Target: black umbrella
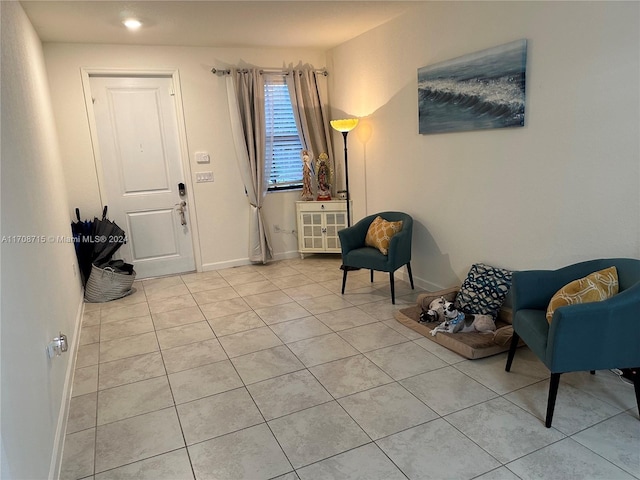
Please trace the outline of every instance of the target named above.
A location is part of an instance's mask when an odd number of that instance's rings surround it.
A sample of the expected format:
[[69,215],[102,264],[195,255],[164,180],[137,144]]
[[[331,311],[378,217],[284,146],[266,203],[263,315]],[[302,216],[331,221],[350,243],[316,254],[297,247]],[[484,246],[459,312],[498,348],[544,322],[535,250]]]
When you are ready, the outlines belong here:
[[107,205],[103,210],[102,220],[94,218],[92,232],[94,239],[94,243],[92,259],[92,263],[97,266],[101,267],[109,263],[113,255],[126,241],[126,236],[124,230],[118,226],[115,222],[107,219]]
[[121,262],[110,265],[112,256],[126,241],[125,232],[115,223],[107,219],[107,209],[105,205],[101,219],[94,217],[94,221],[81,220],[80,211],[76,207],[76,215],[77,221],[71,223],[72,232],[83,283],[85,286],[89,278],[93,264],[100,267],[110,266],[116,270],[131,273],[134,266]]
[[85,285],[90,273],[93,253],[93,245],[91,241],[93,222],[86,220],[81,220],[80,212],[78,208],[75,209],[77,222],[72,222],[71,226],[73,235],[75,248],[82,277],[83,283]]
[[77,207],[75,210],[77,221],[71,223],[72,232],[74,237],[74,241],[76,244],[80,242],[79,237],[84,234],[91,235],[92,222],[87,220],[81,220],[80,212]]

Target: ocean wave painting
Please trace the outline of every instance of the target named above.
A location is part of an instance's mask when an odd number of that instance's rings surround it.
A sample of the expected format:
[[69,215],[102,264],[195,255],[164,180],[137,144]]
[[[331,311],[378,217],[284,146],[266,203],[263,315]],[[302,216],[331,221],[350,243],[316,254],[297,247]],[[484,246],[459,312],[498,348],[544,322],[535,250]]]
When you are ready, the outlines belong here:
[[525,82],[527,41],[524,39],[513,42],[421,68],[418,73],[419,134],[427,134],[509,127],[524,126],[525,112]]

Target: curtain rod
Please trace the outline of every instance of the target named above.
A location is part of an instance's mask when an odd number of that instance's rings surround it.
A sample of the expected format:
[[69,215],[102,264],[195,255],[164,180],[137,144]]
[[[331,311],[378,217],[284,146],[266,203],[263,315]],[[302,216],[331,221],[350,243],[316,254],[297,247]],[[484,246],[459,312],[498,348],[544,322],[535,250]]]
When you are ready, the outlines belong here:
[[[267,73],[281,73],[284,75],[288,75],[288,70],[282,69],[259,69],[260,74]],[[231,74],[231,69],[226,69],[222,70],[214,68],[211,69],[211,73],[218,76],[223,76]],[[319,73],[326,77],[328,73],[326,69],[321,69],[319,70],[314,70],[315,73]],[[245,73],[249,70],[246,69],[239,69],[240,72]]]

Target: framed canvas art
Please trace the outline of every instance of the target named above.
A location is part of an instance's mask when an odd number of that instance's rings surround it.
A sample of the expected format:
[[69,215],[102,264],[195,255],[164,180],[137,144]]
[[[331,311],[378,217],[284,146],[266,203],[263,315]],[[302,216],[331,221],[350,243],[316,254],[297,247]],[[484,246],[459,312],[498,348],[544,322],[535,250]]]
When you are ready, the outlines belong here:
[[525,85],[527,40],[522,39],[499,46],[438,63],[418,69],[419,134],[429,134],[509,127],[524,127],[525,113]]

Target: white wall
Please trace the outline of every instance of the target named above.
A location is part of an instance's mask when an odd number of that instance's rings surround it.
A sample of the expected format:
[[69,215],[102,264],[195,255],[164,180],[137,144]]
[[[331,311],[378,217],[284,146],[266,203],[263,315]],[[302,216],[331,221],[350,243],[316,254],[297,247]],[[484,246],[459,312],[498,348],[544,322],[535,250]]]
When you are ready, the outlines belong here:
[[[349,135],[350,186],[356,218],[386,209],[404,210],[414,216],[413,275],[432,285],[447,286],[463,279],[471,264],[479,261],[514,269],[553,268],[585,259],[617,256],[640,257],[640,102],[639,97],[640,3],[634,2],[431,2],[417,5],[414,10],[331,51],[328,58],[330,99],[335,119],[338,115],[368,116],[363,122],[372,135],[366,144],[358,137],[367,132],[358,128]],[[418,135],[417,68],[515,40],[528,39],[526,127],[433,135]]]
[[[193,179],[198,171],[213,170],[215,183],[194,184],[194,188],[202,263],[205,269],[215,268],[248,262],[248,206],[238,168],[230,128],[225,79],[214,75],[210,71],[213,66],[218,68],[245,62],[264,67],[279,67],[300,62],[313,64],[317,69],[325,66],[324,52],[308,49],[250,49],[57,44],[44,44],[44,51],[64,161],[65,174],[69,188],[69,213],[77,206],[87,216],[94,215],[101,210],[98,186],[80,74],[81,67],[117,68],[141,70],[146,69],[178,68],[180,76],[190,166]],[[273,225],[277,224],[284,228],[295,228],[295,202],[300,192],[268,193],[263,210],[270,229],[275,252],[278,257],[294,254],[297,249],[296,238],[290,234],[273,234]],[[209,151],[212,159],[210,164],[196,164],[194,154],[198,151]]]
[[55,471],[60,437],[64,432],[66,395],[74,350],[50,361],[45,354],[45,346],[61,331],[67,334],[71,343],[79,316],[82,298],[79,280],[76,276],[76,260],[72,244],[51,242],[49,236],[71,236],[68,204],[40,41],[18,2],[0,2],[1,16],[1,160],[1,222],[3,239],[24,235],[44,236],[47,243],[2,243],[1,302],[2,333],[1,342],[1,389],[2,479],[44,479]]

